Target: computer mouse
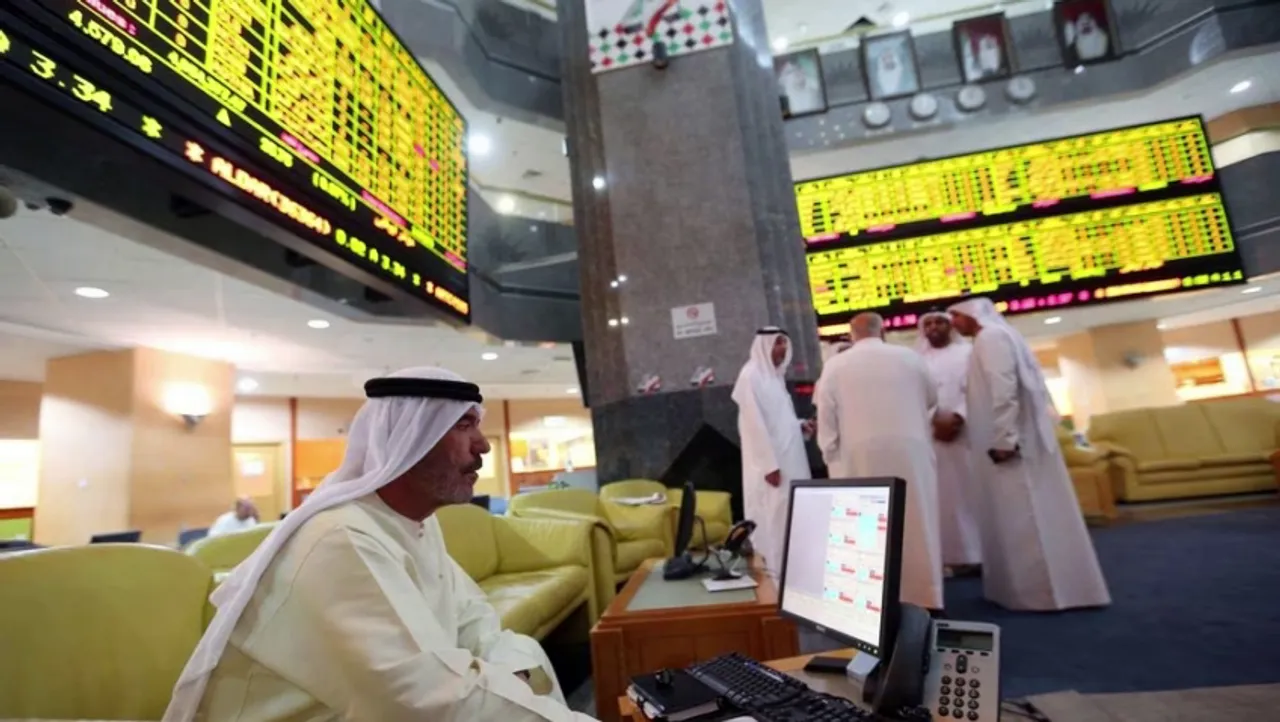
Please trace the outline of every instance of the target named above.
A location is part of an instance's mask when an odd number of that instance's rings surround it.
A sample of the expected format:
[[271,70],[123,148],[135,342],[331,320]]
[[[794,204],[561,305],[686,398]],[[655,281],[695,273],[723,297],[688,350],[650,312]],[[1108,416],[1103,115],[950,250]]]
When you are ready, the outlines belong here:
[[672,672],[668,669],[663,669],[658,671],[655,677],[658,686],[664,688],[672,686]]

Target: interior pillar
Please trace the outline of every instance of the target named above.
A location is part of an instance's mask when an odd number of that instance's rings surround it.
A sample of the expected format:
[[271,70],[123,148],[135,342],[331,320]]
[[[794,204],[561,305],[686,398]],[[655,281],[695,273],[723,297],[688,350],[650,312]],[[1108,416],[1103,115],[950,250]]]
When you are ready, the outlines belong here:
[[1089,417],[1102,413],[1129,409],[1178,405],[1182,403],[1176,392],[1176,381],[1164,354],[1164,343],[1155,321],[1142,321],[1094,328],[1058,340],[1059,369],[1067,383],[1075,426],[1079,429],[1087,428]]
[[[580,267],[588,400],[593,416],[600,481],[637,477],[657,478],[705,421],[736,442],[736,408],[728,396],[758,327],[773,324],[787,329],[793,341],[792,379],[813,381],[820,372],[820,352],[807,278],[778,93],[760,0],[732,3],[733,42],[713,49],[682,54],[696,40],[683,36],[692,27],[697,38],[721,37],[717,16],[726,5],[710,3],[683,21],[656,20],[655,37],[672,38],[667,68],[647,62],[599,73],[591,71],[592,44],[600,44],[602,33],[630,33],[622,41],[639,37],[619,24],[612,30],[589,28],[584,0],[570,0],[559,5],[565,103]],[[677,338],[673,310],[700,304],[713,304],[714,332]],[[711,368],[716,379],[709,388],[697,389],[690,381],[699,368]],[[661,391],[645,396],[637,388],[651,376],[661,380]],[[690,7],[684,3],[672,6],[677,14]]]
[[36,522],[36,542],[48,545],[85,544],[92,534],[141,529],[144,541],[165,544],[175,542],[180,527],[205,527],[230,507],[234,497],[231,444],[231,414],[234,397],[234,369],[230,364],[151,349],[92,352],[48,360],[40,418],[41,466]]

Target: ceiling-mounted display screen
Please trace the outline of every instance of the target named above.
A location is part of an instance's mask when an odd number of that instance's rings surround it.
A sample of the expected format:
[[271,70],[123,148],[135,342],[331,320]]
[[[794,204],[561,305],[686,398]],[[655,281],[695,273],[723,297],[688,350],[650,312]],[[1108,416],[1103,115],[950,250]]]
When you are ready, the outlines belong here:
[[367,0],[10,0],[0,7],[0,81],[29,89],[117,137],[215,187],[240,204],[279,223],[361,269],[407,288],[458,318],[468,321],[466,124],[462,117]]
[[918,313],[974,293],[991,297],[1004,311],[1012,313],[1109,301],[1245,281],[1200,118],[1186,118],[799,183],[795,184],[814,305],[826,336],[844,332],[841,324],[860,311],[875,311],[885,315],[891,328],[914,325]]

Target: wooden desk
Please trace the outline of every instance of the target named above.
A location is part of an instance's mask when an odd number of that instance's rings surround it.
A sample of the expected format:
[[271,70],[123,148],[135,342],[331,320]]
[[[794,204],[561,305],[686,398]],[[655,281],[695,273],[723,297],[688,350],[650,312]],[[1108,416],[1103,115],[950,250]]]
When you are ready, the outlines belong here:
[[[1026,700],[1053,722],[1168,722],[1175,720],[1190,722],[1250,722],[1275,719],[1275,711],[1280,709],[1280,684],[1271,684],[1152,692],[1082,695],[1072,690],[1031,697]],[[807,675],[802,670],[813,655],[803,655],[769,662],[769,666],[802,680],[815,689],[856,700],[860,697],[860,688],[850,680],[834,675]],[[617,703],[621,717],[628,722],[650,722],[624,694]],[[1005,722],[1027,722],[1033,718],[1007,708],[1002,710],[1001,719]],[[822,653],[825,656],[852,656],[853,649]],[[604,707],[604,701],[598,697],[598,706]]]
[[698,580],[666,582],[661,578],[661,560],[646,561],[633,575],[591,631],[592,664],[599,718],[605,722],[619,722],[619,708],[608,702],[624,694],[631,677],[667,668],[682,668],[692,663],[735,651],[761,660],[793,656],[799,650],[795,626],[778,616],[776,587],[753,561],[750,572],[760,586],[744,592],[707,593]]

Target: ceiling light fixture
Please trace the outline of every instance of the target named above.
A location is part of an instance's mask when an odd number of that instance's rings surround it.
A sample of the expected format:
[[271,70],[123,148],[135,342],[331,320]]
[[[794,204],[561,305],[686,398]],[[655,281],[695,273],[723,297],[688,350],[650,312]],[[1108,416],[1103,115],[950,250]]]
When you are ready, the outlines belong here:
[[106,298],[110,295],[106,290],[95,287],[89,287],[79,287],[75,289],[74,293],[78,296],[89,299],[102,299]]
[[1045,319],[1044,322],[1047,325],[1052,325],[1060,323],[1063,319],[1059,316],[1054,316]]
[[330,322],[322,319],[314,319],[308,321],[307,324],[310,328],[319,330],[330,328]]
[[1252,80],[1245,80],[1237,83],[1230,88],[1230,93],[1235,94],[1241,93],[1247,91],[1252,85]]
[[1074,73],[1077,75],[1083,74],[1085,71],[1084,65],[1077,65],[1074,69]]
[[477,156],[484,156],[489,154],[492,149],[492,141],[487,135],[480,133],[472,132],[468,138],[468,150],[470,154]]
[[247,377],[239,380],[237,384],[237,390],[242,393],[251,393],[257,390],[260,386],[258,381],[252,378],[248,378]]
[[1262,291],[1262,287],[1251,286],[1246,288],[1241,291],[1242,294],[1250,294],[1257,293]]
[[773,51],[781,53],[786,51],[789,46],[789,41],[784,37],[777,37],[772,42]]
[[516,202],[515,198],[509,195],[505,195],[500,197],[497,204],[497,209],[500,213],[507,214],[515,213],[516,207]]
[[598,175],[593,177],[592,184],[594,189],[599,190],[603,190],[606,186],[606,181],[604,177]]
[[905,27],[910,21],[910,12],[902,11],[894,15],[892,19],[892,23],[894,27]]
[[486,352],[481,355],[482,360],[489,361],[495,360],[499,358],[498,354],[494,352]]
[[566,390],[566,393],[574,395],[579,394],[579,389],[575,387],[574,388],[570,388]]

